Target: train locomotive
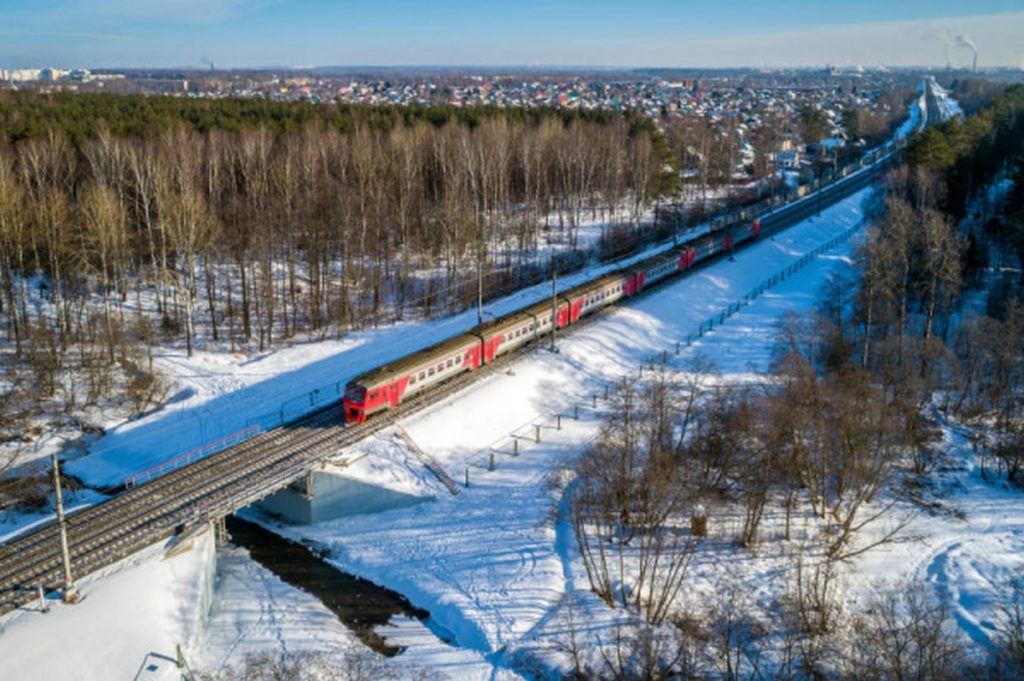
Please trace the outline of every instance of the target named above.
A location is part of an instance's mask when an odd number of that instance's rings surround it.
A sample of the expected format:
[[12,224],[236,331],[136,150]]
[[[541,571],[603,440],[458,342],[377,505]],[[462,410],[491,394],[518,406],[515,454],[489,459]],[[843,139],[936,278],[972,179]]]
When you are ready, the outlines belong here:
[[637,295],[651,285],[688,270],[716,255],[730,251],[740,244],[757,238],[761,232],[761,220],[755,219],[740,226],[696,238],[638,263],[558,293],[555,302],[549,299],[512,312],[465,333],[450,338],[360,375],[347,384],[342,402],[345,421],[361,425],[371,415],[399,405],[402,401],[444,382],[459,374],[477,369],[556,330],[571,326],[581,319],[621,300]]

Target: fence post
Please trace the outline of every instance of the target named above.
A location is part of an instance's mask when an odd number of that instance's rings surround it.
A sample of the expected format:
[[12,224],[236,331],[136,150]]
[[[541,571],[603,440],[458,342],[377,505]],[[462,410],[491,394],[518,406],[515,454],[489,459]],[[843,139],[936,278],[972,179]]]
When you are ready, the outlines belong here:
[[493,451],[491,451],[489,457],[489,469],[490,471],[494,471],[496,466],[495,465],[495,455]]
[[592,406],[595,410],[597,406],[597,401],[598,397],[596,393],[592,395]]
[[579,408],[578,404],[574,404],[574,418],[575,420],[579,420]]
[[465,487],[469,488],[470,484],[470,473],[468,465],[465,470]]
[[561,414],[557,414],[556,417],[556,429],[560,431],[561,429]]
[[[678,355],[680,354],[680,343],[678,340],[675,344],[675,354]],[[689,334],[687,337],[687,343],[689,346]]]
[[605,383],[604,390],[604,398],[606,401],[609,397],[609,386]]
[[540,444],[541,440],[540,429],[540,425],[535,425],[535,442]]
[[513,456],[517,457],[519,453],[518,448],[518,439],[513,438]]

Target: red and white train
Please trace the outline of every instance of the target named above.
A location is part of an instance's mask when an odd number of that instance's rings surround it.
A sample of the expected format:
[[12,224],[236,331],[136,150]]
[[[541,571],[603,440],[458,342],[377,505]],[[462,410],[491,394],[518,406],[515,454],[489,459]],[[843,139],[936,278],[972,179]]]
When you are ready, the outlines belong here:
[[558,293],[557,304],[548,299],[505,315],[469,332],[458,335],[363,374],[347,384],[342,402],[346,422],[362,423],[371,415],[398,405],[413,395],[426,391],[460,373],[474,370],[551,333],[553,328],[560,329],[576,324],[580,319],[620,300],[634,296],[654,284],[758,237],[761,231],[761,220],[757,219],[742,226],[700,237],[631,266]]

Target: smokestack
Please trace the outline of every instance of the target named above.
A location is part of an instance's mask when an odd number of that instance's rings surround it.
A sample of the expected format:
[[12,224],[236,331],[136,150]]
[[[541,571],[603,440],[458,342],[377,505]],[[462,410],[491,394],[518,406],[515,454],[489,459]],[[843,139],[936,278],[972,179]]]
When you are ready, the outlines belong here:
[[956,42],[961,46],[971,50],[973,53],[972,67],[975,72],[977,68],[978,49],[969,36],[965,34],[961,34],[956,37]]

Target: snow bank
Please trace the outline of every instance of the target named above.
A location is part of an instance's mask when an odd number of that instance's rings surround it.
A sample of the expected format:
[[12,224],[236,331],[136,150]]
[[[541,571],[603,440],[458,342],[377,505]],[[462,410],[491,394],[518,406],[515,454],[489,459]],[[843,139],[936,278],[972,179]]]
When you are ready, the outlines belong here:
[[0,621],[0,677],[7,679],[66,679],[107,681],[111,679],[157,679],[169,681],[181,678],[175,664],[177,644],[188,648],[200,639],[212,589],[211,581],[215,562],[215,549],[212,535],[208,532],[196,537],[192,550],[164,559],[162,545],[156,545],[79,582],[82,600],[76,605],[63,605],[55,593],[49,601],[50,612],[42,614],[34,603],[6,615]]

